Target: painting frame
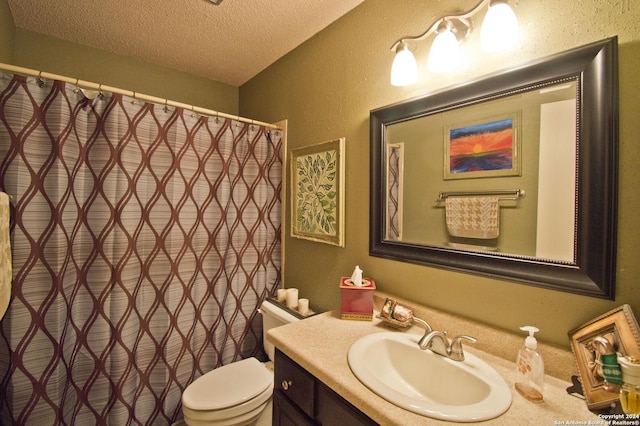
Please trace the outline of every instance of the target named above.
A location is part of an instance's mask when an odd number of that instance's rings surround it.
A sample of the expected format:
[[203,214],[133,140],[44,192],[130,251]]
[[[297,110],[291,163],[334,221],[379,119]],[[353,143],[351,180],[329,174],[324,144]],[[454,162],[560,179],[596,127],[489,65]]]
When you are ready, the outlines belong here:
[[298,238],[344,247],[344,185],[345,139],[344,137],[292,150],[290,163],[291,171],[291,237]]
[[616,351],[624,356],[631,355],[640,357],[640,328],[631,308],[627,303],[592,320],[568,333],[571,344],[571,348],[578,367],[585,400],[590,410],[609,409],[611,404],[619,402],[619,391],[607,391],[601,373],[596,369],[599,355],[593,343],[594,339],[598,337],[603,337],[611,343]]
[[[472,121],[444,126],[444,180],[496,177],[521,176],[521,110],[509,113],[491,116]],[[495,135],[495,138],[487,138],[486,135]]]

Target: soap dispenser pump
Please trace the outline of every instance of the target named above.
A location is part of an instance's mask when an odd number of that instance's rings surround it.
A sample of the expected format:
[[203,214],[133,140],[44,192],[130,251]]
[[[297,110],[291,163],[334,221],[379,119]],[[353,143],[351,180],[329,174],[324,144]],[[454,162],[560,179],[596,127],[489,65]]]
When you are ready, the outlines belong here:
[[535,327],[529,326],[525,326],[519,328],[529,333],[529,335],[525,340],[524,346],[519,350],[516,362],[516,379],[515,388],[520,394],[529,400],[535,402],[541,402],[543,399],[544,377],[544,363],[542,358],[537,349],[537,341],[533,333],[540,331]]

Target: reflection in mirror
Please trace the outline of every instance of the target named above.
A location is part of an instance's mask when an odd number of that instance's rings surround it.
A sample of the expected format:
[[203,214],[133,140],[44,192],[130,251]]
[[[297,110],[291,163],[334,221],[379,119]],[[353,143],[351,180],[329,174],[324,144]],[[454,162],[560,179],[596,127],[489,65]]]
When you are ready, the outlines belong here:
[[391,143],[387,142],[387,188],[386,192],[387,200],[387,214],[386,239],[393,241],[403,241],[404,190],[404,143]]
[[[474,105],[450,110],[392,124],[386,127],[388,189],[385,196],[388,207],[386,239],[430,246],[440,246],[493,251],[575,264],[576,160],[576,81],[572,79],[538,86],[534,89]],[[501,196],[494,193],[516,187],[527,197]],[[497,200],[497,209],[481,208],[483,200]],[[458,235],[474,235],[472,224],[484,231],[474,237]],[[438,195],[444,192],[451,195],[445,198]],[[475,202],[476,209],[469,206]]]
[[370,255],[443,268],[596,297],[614,299],[616,237],[618,122],[617,37],[612,37],[445,90],[377,109],[370,112],[371,166]]

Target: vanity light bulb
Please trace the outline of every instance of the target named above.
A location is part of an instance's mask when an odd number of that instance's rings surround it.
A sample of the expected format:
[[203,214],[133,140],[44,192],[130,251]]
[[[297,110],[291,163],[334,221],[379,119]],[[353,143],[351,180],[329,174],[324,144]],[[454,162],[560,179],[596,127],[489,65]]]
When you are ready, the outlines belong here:
[[485,16],[481,29],[481,49],[486,52],[494,52],[504,50],[512,46],[518,41],[519,35],[519,30],[516,15],[508,4],[503,2],[491,4]]
[[404,86],[414,84],[417,80],[417,64],[415,58],[406,45],[403,45],[397,52],[392,65],[391,74],[391,84],[394,86]]
[[447,72],[452,71],[458,68],[460,63],[460,57],[458,41],[455,35],[449,30],[445,30],[437,34],[430,50],[428,60],[428,70],[434,72]]

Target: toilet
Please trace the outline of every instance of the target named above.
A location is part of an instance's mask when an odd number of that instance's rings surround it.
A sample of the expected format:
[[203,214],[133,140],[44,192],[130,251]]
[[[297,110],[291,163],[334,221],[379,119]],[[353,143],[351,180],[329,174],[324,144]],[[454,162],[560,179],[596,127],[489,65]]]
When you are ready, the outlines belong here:
[[273,345],[267,341],[266,334],[269,329],[300,320],[276,302],[264,300],[259,311],[263,318],[263,336],[264,348],[271,361],[265,364],[252,357],[220,367],[198,378],[185,389],[182,396],[182,410],[185,424],[190,426],[213,425],[247,425],[270,426],[272,413],[271,404],[273,389],[273,374],[272,365],[275,349]]

